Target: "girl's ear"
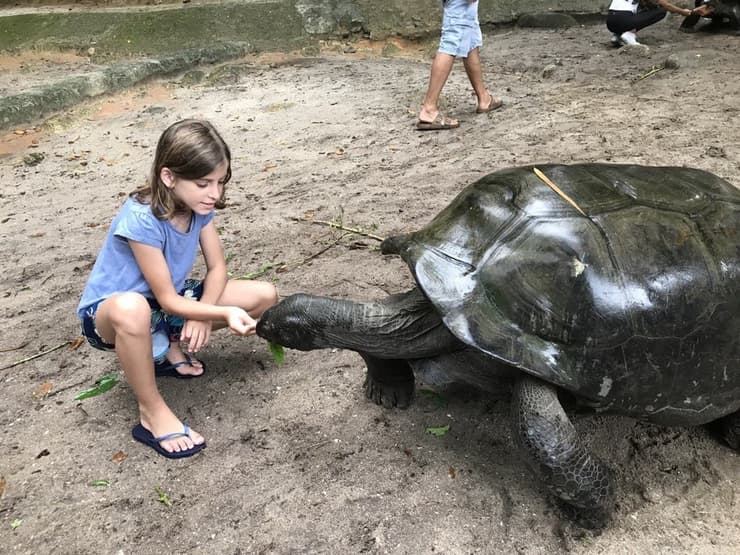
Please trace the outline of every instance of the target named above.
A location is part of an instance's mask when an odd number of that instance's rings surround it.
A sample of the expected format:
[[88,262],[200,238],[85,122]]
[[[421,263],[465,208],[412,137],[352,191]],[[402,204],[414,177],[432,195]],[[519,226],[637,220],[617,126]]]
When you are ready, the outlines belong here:
[[169,188],[173,187],[174,183],[175,177],[169,168],[163,167],[160,171],[160,177],[161,181],[165,184],[165,186]]

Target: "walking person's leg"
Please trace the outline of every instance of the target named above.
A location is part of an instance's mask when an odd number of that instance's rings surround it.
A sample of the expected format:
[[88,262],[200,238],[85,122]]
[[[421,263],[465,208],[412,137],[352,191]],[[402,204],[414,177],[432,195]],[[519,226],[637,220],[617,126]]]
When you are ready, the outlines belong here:
[[487,89],[483,81],[479,50],[479,46],[468,52],[468,56],[463,59],[465,70],[469,80],[475,92],[477,99],[477,113],[484,113],[489,112],[498,108],[502,105],[501,99],[493,96]]
[[[440,114],[438,105],[441,92],[451,72],[454,62],[454,56],[438,51],[432,63],[427,91],[422,104],[418,119],[420,124],[437,122]],[[441,125],[448,124],[455,127],[460,124],[456,120],[447,118],[442,118],[446,121],[439,120]]]

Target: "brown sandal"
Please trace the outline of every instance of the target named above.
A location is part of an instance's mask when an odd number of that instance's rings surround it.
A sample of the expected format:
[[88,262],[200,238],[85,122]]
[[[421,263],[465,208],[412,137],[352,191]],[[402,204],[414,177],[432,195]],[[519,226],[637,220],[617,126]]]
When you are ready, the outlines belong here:
[[503,105],[503,101],[499,98],[493,97],[489,92],[490,101],[487,107],[483,108],[479,107],[476,109],[476,113],[481,114],[490,112],[499,108]]
[[435,130],[444,130],[458,128],[460,123],[453,119],[449,118],[439,113],[432,122],[426,121],[418,120],[416,124],[416,129],[420,131]]

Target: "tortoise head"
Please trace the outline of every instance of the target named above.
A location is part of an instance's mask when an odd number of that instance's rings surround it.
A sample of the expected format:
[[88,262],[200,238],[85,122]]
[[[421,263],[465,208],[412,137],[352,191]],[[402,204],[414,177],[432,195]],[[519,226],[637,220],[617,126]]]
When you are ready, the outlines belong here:
[[305,351],[324,347],[319,340],[319,328],[316,324],[315,314],[322,312],[314,301],[321,299],[300,293],[286,298],[266,311],[258,322],[256,330],[257,335],[270,342],[286,347]]

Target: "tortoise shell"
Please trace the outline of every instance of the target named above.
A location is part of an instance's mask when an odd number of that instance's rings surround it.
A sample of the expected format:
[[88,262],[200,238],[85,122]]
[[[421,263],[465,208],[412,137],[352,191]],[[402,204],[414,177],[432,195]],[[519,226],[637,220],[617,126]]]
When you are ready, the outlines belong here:
[[536,175],[533,166],[506,169],[490,174],[469,186],[426,226],[405,238],[400,250],[419,286],[439,312],[450,331],[461,340],[506,363],[563,388],[596,407],[670,424],[700,424],[740,409],[740,189],[707,171],[681,167],[649,167],[634,165],[580,164],[537,166],[561,190],[561,194]]

